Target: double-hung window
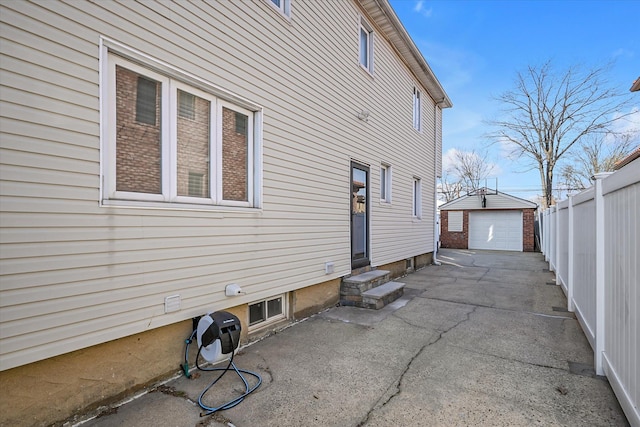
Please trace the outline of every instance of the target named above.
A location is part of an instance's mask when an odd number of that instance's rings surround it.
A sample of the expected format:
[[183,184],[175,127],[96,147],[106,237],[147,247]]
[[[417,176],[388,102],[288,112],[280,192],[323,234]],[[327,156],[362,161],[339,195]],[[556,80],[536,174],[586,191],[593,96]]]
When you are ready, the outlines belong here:
[[421,93],[418,89],[414,87],[413,94],[413,127],[420,132],[421,128]]
[[252,207],[257,204],[254,196],[255,152],[256,142],[254,127],[256,113],[219,97],[201,87],[195,87],[170,76],[109,53],[107,67],[107,128],[104,134],[106,143],[103,169],[104,181],[103,202],[109,203],[114,200],[154,204],[163,203]]
[[360,65],[370,73],[373,74],[373,58],[374,50],[373,29],[361,16],[360,20],[359,35],[359,52],[360,54],[359,59]]
[[421,188],[421,179],[414,176],[413,181],[413,217],[417,219],[422,219],[422,211]]

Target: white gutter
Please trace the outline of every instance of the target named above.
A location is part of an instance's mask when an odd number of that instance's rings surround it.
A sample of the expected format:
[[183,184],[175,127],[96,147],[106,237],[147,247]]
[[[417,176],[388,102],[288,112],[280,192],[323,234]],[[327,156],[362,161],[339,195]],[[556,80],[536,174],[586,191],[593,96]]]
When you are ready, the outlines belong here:
[[438,114],[439,106],[446,103],[446,98],[443,97],[440,101],[436,101],[434,105],[434,218],[434,239],[433,262],[434,265],[439,266],[442,264],[437,260],[439,234],[437,216],[438,197],[437,184],[438,175],[437,160],[437,156],[443,154],[437,152],[438,128]]

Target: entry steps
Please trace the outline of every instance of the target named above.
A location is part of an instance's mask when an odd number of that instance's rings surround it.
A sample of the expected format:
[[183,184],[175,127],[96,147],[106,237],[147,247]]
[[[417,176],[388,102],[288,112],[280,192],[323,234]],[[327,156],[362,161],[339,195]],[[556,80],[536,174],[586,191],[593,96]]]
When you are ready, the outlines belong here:
[[390,271],[384,270],[372,270],[363,273],[348,277],[342,279],[340,295],[340,304],[346,306],[353,306],[372,309],[379,309],[401,297],[403,295],[405,284],[397,282],[390,281]]

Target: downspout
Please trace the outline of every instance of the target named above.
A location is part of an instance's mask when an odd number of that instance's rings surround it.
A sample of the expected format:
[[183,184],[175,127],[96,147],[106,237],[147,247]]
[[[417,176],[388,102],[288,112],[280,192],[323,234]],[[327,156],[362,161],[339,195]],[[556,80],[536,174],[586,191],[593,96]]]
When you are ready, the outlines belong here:
[[434,104],[434,218],[434,241],[433,260],[433,264],[437,266],[441,265],[437,258],[439,235],[439,228],[438,230],[439,223],[437,219],[438,193],[437,188],[437,181],[438,177],[437,168],[437,156],[438,154],[437,149],[438,127],[438,110],[440,105],[445,102],[444,96],[442,99]]

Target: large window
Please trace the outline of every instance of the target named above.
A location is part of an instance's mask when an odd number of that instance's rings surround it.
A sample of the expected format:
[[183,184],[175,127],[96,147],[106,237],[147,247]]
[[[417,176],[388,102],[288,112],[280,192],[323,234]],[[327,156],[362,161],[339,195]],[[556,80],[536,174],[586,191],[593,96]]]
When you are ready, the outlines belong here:
[[255,113],[218,97],[213,94],[114,55],[110,54],[108,58],[107,106],[109,118],[105,135],[107,153],[103,170],[105,177],[104,199],[171,203],[220,205],[254,207],[254,177],[257,166],[254,159],[256,143],[254,132]]
[[414,87],[413,96],[413,127],[420,132],[421,128],[421,94],[418,89]]
[[421,189],[421,179],[414,176],[413,181],[413,217],[420,219],[422,218],[422,212]]
[[373,37],[373,28],[361,17],[360,21],[359,38],[360,38],[359,45],[359,51],[360,55],[359,60],[361,66],[366,69],[369,73],[373,73],[373,52],[374,54],[373,46],[374,42]]

